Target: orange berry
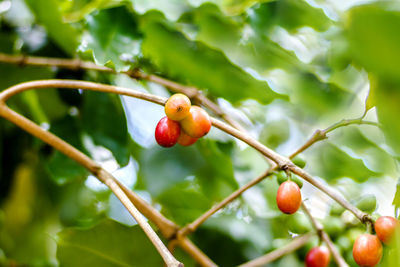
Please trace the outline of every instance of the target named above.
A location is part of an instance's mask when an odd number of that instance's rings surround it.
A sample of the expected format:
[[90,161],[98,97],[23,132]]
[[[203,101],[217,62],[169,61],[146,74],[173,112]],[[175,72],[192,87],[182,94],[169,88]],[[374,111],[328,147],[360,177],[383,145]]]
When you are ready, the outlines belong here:
[[371,267],[376,265],[380,262],[382,255],[382,245],[380,241],[377,236],[369,234],[361,234],[355,241],[353,247],[353,257],[356,263],[360,266],[364,266]]
[[288,214],[292,214],[296,212],[299,208],[302,200],[300,188],[299,187],[295,182],[291,181],[286,181],[280,185],[277,193],[276,200],[279,209],[284,213]]
[[399,226],[399,221],[393,217],[389,216],[382,216],[377,219],[374,225],[375,230],[377,235],[381,242],[388,244],[395,233],[396,230]]
[[186,95],[178,93],[171,96],[167,101],[164,108],[166,114],[168,118],[175,121],[179,121],[185,118],[189,113],[190,107],[191,109],[191,104],[190,100]]
[[183,146],[189,146],[195,143],[198,139],[199,138],[194,138],[185,133],[182,129],[178,140],[178,144],[182,145]]
[[315,247],[310,250],[307,254],[305,259],[306,267],[326,267],[329,265],[330,259],[330,253],[327,247],[323,246],[318,246],[320,247]]
[[188,135],[194,138],[198,138],[202,137],[208,133],[210,131],[211,127],[211,120],[208,114],[205,110],[200,107],[196,106],[192,106],[189,111],[189,115],[186,117],[180,122],[183,129]]

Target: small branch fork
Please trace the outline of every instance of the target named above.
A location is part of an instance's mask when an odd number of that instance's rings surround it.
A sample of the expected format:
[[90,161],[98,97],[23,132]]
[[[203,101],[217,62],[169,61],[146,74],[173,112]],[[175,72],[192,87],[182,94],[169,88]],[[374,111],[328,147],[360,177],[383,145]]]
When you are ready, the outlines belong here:
[[[269,149],[247,135],[241,125],[224,113],[221,108],[199,92],[196,88],[182,85],[155,75],[146,74],[138,70],[131,70],[124,73],[135,79],[146,80],[161,84],[175,92],[184,93],[209,109],[229,123],[233,128],[213,118],[213,125],[245,142],[276,163],[263,174],[236,191],[194,221],[178,231],[178,226],[164,217],[148,204],[110,175],[116,184],[133,204],[134,203],[145,216],[155,223],[165,237],[172,238],[173,243],[178,244],[203,266],[216,266],[212,261],[184,236],[196,230],[200,225],[217,211],[225,206],[244,192],[270,175],[276,170],[281,169],[292,172],[297,174],[330,196],[349,210],[364,223],[370,224],[372,221],[369,215],[362,212],[353,206],[335,192],[325,186],[288,160]],[[0,94],[1,105],[11,96],[26,90],[57,87],[72,88],[81,88],[82,82],[89,86],[83,89],[121,94],[138,98],[162,105],[166,102],[165,98],[138,92],[124,88],[97,84],[80,81],[62,80],[44,80],[31,83],[27,88],[15,86]],[[14,56],[0,53],[0,62],[22,65],[26,64],[40,66],[54,66],[76,70],[77,69],[95,70],[104,72],[117,73],[112,69],[89,62],[68,59]],[[323,130],[317,130],[305,144],[289,156],[290,160],[315,143],[327,138],[327,134],[335,129],[352,124],[366,124],[379,126],[377,123],[363,120],[364,115],[360,119],[343,120]],[[348,266],[338,253],[337,260],[333,251],[332,253],[339,266]],[[330,237],[321,229],[317,229],[324,240]],[[111,187],[113,183],[108,182],[107,186]],[[119,191],[120,198],[124,199]],[[127,208],[131,213],[132,208]]]

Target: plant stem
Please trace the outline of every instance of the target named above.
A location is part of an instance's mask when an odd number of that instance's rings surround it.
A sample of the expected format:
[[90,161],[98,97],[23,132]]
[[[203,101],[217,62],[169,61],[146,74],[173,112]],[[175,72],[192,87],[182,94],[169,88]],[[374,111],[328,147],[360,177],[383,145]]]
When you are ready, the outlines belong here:
[[305,245],[315,234],[316,233],[310,232],[308,233],[295,238],[289,243],[286,245],[267,254],[255,259],[243,264],[242,264],[237,267],[255,267],[267,265],[267,264],[272,262],[282,257],[295,251]]
[[[178,228],[175,224],[164,217],[150,205],[124,186],[110,174],[105,171],[97,164],[87,156],[61,139],[40,127],[31,121],[10,109],[5,105],[5,101],[15,94],[32,89],[57,88],[68,88],[89,90],[121,94],[135,97],[159,104],[163,104],[166,99],[124,88],[81,81],[61,80],[46,80],[42,81],[33,81],[20,84],[11,87],[0,93],[0,115],[23,129],[38,138],[52,146],[67,156],[74,160],[94,174],[97,178],[103,182],[107,181],[107,185],[113,187],[110,188],[127,208],[133,217],[139,222],[143,223],[139,216],[135,210],[137,208],[158,227],[163,235],[167,238],[171,238],[176,232]],[[193,244],[186,238],[178,240],[179,245],[190,255],[199,262],[200,266],[216,266],[213,262]],[[180,263],[174,259],[170,253],[164,249],[165,247],[151,228],[145,226],[147,233],[152,236],[151,241],[156,243],[155,247],[161,250],[160,254],[166,259],[167,266],[179,266]],[[144,223],[148,225],[145,220]]]
[[[191,233],[195,231],[198,227],[219,210],[223,208],[232,201],[238,197],[244,192],[251,187],[257,184],[262,181],[267,177],[272,174],[272,172],[277,170],[278,166],[275,165],[267,170],[267,171],[256,178],[252,180],[237,190],[232,193],[227,197],[207,211],[191,223],[182,228],[178,233],[180,235],[186,235]],[[366,121],[358,118],[356,119],[344,120],[340,122],[334,124],[323,130],[316,130],[312,136],[306,141],[307,142],[289,156],[289,160],[293,158],[317,142],[326,139],[328,133],[340,127],[345,126],[352,124],[364,124],[378,126],[378,124],[374,122]]]
[[[132,203],[124,192],[115,181],[115,178],[109,173],[103,169],[83,153],[71,146],[61,139],[54,135],[44,130],[39,126],[10,109],[1,101],[0,110],[0,115],[29,133],[37,137],[62,152],[67,156],[75,160],[88,169],[100,180],[107,185],[110,189],[118,198],[138,223],[160,254],[167,266],[176,267],[180,267],[184,265],[177,261],[165,246],[143,216]],[[0,98],[1,100],[5,100],[4,98]],[[3,96],[7,94],[2,94]]]
[[341,121],[334,124],[323,130],[316,130],[310,138],[302,146],[289,156],[289,158],[293,158],[304,151],[305,150],[318,141],[326,139],[328,133],[338,128],[346,126],[353,124],[357,124],[359,125],[363,124],[368,125],[379,126],[379,124],[375,122],[362,120],[362,116],[361,118],[351,119],[341,120]]
[[[68,156],[74,159],[94,173],[100,168],[85,155],[75,149],[71,150],[69,145],[18,114],[13,114],[21,117],[17,119],[8,116],[14,112],[5,106],[5,101],[10,97],[16,94],[30,89],[53,88],[74,88],[120,94],[134,97],[146,100],[157,104],[164,105],[166,99],[161,97],[136,91],[131,89],[89,82],[70,80],[43,80],[41,81],[34,81],[18,84],[0,93],[0,99],[1,115],[15,123],[27,131],[43,140],[41,134],[37,135],[42,131],[48,134],[44,141],[50,144]],[[359,219],[364,223],[372,221],[370,216],[358,209],[329,187],[325,185],[300,168],[295,165],[288,159],[278,154],[251,137],[247,134],[228,125],[214,118],[211,118],[213,125],[223,131],[243,141],[277,164],[269,171],[249,183],[242,188],[234,192],[230,197],[215,208],[205,214],[194,226],[197,227],[217,210],[224,206],[249,188],[264,179],[272,170],[281,169],[286,171],[288,170],[298,175],[324,192],[344,207],[350,211]],[[335,125],[332,127],[328,128],[327,132],[342,126]],[[308,147],[321,139],[315,137]],[[34,131],[30,130],[33,125],[37,127]],[[19,124],[17,123],[25,120],[25,124]],[[194,227],[187,227],[188,231]],[[183,240],[179,234],[178,239]],[[126,197],[124,190],[121,191]]]
[[350,265],[348,265],[340,254],[331,240],[329,236],[323,229],[323,227],[320,222],[319,222],[313,217],[308,209],[304,203],[303,201],[301,206],[303,210],[310,220],[314,228],[317,232],[320,238],[321,239],[325,242],[333,257],[336,263],[339,267],[347,267]]
[[313,177],[308,173],[302,169],[297,166],[287,158],[283,157],[272,150],[263,145],[249,136],[218,120],[212,117],[212,122],[214,126],[227,133],[228,133],[244,142],[272,160],[278,165],[279,169],[288,170],[299,176],[322,191],[355,215],[360,221],[364,223],[371,220],[370,216],[360,210],[345,199],[339,194],[331,188]]
[[[209,109],[218,116],[222,118],[235,128],[240,130],[244,130],[242,126],[234,120],[217,105],[201,93],[197,88],[186,86],[153,74],[147,74],[138,69],[119,72],[129,76],[134,79],[150,81],[164,86],[174,92],[186,94],[188,97],[192,98]],[[46,67],[56,67],[77,70],[81,69],[86,70],[93,70],[97,71],[117,74],[118,72],[113,69],[103,66],[99,66],[92,62],[84,61],[77,59],[54,58],[44,57],[39,57],[20,55],[12,55],[0,53],[0,62],[19,65],[21,66],[28,65]]]

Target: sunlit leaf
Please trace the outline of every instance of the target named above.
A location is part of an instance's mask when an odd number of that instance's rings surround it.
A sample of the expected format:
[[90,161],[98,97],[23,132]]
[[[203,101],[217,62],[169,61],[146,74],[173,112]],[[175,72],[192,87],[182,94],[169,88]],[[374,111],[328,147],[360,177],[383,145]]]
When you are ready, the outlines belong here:
[[[351,127],[346,127],[341,130],[339,134],[332,136],[331,140],[341,147],[345,150],[349,149],[352,152],[359,157],[363,158],[366,166],[370,169],[377,172],[384,173],[388,175],[394,174],[396,172],[396,168],[395,159],[389,154],[375,143],[365,137],[357,127],[360,126],[355,126]],[[377,127],[375,126],[363,126],[366,127]]]
[[367,180],[371,177],[377,176],[378,173],[370,170],[365,166],[361,159],[354,158],[347,154],[347,153],[331,143],[325,142],[319,145],[315,155],[315,168],[313,168],[312,172],[325,179],[328,181],[344,177],[349,177],[358,182],[363,182]]
[[88,32],[84,36],[79,48],[84,57],[91,56],[97,64],[104,65],[116,69],[117,71],[129,69],[131,63],[139,53],[140,45],[140,35],[137,30],[137,20],[123,7],[116,7],[118,8],[107,9],[91,15],[86,18]]
[[172,29],[160,21],[160,17],[153,13],[146,17],[142,27],[145,37],[142,46],[144,56],[149,58],[162,70],[184,82],[189,83],[208,90],[215,96],[223,96],[230,101],[237,102],[244,99],[254,97],[259,101],[263,103],[267,103],[282,96],[271,90],[266,82],[258,80],[231,63],[221,52],[214,50],[200,42],[191,41],[186,38],[180,33]]
[[322,9],[311,6],[307,1],[301,0],[282,0],[280,1],[271,1],[271,3],[266,3],[256,6],[251,10],[255,12],[250,14],[251,22],[260,33],[267,31],[276,24],[285,28],[289,31],[293,31],[303,26],[308,26],[313,28],[318,31],[326,31],[333,22],[327,17]]

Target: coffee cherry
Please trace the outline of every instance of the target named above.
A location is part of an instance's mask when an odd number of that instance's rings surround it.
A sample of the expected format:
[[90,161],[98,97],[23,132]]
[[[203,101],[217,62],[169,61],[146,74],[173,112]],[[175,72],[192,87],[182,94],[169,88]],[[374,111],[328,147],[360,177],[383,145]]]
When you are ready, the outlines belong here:
[[157,142],[160,146],[166,147],[170,147],[174,146],[177,142],[181,131],[179,123],[170,119],[167,117],[163,117],[158,123],[155,130],[155,138]]
[[376,265],[380,262],[382,255],[382,245],[380,241],[377,236],[369,234],[361,234],[355,241],[353,247],[353,257],[356,263],[360,266],[364,266],[371,267]]
[[178,140],[178,144],[179,144],[183,146],[189,146],[195,143],[198,139],[199,138],[194,138],[188,135],[182,130],[181,129],[181,133]]
[[168,118],[172,120],[179,121],[185,118],[189,113],[190,107],[191,109],[191,104],[190,100],[186,95],[178,93],[171,96],[167,101],[165,105],[165,112]]
[[318,246],[320,247],[315,247],[310,250],[307,254],[305,259],[306,267],[325,267],[329,265],[330,257],[330,253],[327,247],[323,246]]
[[200,107],[196,106],[192,106],[189,111],[189,115],[186,117],[180,122],[183,129],[188,135],[194,138],[199,138],[207,134],[211,128],[211,120],[209,116],[205,110]]
[[284,213],[288,214],[292,214],[296,212],[299,208],[300,207],[302,198],[301,199],[301,194],[299,186],[296,183],[292,181],[286,181],[280,185],[277,193],[276,200],[279,209]]
[[374,226],[375,228],[376,233],[378,237],[383,243],[388,244],[393,236],[396,230],[399,226],[399,221],[396,219],[392,217],[388,216],[382,216],[377,219]]

